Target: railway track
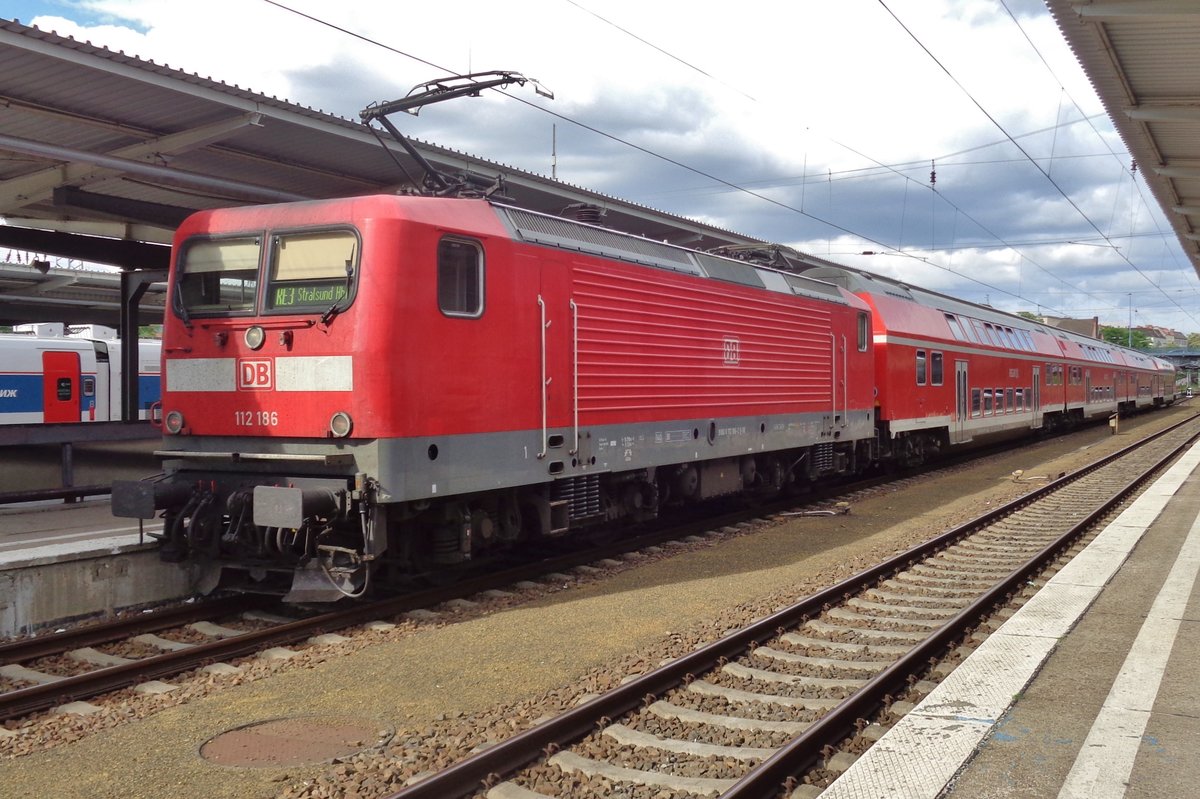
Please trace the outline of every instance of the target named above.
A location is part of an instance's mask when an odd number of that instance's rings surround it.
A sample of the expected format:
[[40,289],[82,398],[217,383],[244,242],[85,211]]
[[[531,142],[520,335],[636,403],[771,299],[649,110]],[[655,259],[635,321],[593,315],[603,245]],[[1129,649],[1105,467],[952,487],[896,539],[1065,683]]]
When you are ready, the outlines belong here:
[[936,683],[938,669],[930,666],[955,652],[979,626],[1055,563],[1200,433],[1200,420],[1192,418],[961,526],[873,568],[643,675],[628,678],[621,686],[409,786],[391,799],[439,799],[475,795],[496,799],[539,799],[544,796],[692,797],[721,795],[730,799],[812,795],[885,730],[886,726]]

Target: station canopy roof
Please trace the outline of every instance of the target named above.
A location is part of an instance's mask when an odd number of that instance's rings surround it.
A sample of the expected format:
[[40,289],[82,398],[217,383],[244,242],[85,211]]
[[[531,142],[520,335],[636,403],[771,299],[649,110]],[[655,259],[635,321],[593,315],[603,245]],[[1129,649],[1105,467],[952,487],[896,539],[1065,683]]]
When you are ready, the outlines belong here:
[[1195,0],[1046,0],[1048,7],[1103,102],[1108,113],[1195,268],[1200,274],[1200,3]]
[[[248,204],[392,192],[406,188],[394,157],[415,177],[422,171],[400,145],[389,141],[390,155],[363,124],[7,20],[0,20],[0,218],[0,247],[137,269],[165,267],[171,234],[182,219],[195,210]],[[505,193],[516,205],[554,215],[579,204],[602,209],[604,225],[653,239],[701,249],[760,241],[428,143],[411,142],[430,163],[446,173],[505,178]],[[10,262],[0,264],[0,325],[34,320],[117,325],[120,275]],[[143,300],[143,322],[161,320],[163,299],[161,286]]]

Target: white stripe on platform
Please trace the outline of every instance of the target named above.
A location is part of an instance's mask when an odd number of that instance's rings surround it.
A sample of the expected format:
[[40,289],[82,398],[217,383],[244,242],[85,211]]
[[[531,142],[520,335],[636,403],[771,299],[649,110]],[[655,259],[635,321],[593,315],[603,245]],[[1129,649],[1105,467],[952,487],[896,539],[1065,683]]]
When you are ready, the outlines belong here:
[[[138,533],[138,527],[134,526],[127,527],[115,528],[102,530],[84,531],[76,533],[65,533],[25,539],[0,540],[0,547],[7,549],[27,548],[49,543],[64,542],[87,539],[125,533]],[[154,533],[162,533],[163,526],[159,524],[144,527],[143,532],[147,535]]]
[[66,558],[70,559],[95,556],[117,554],[124,548],[152,542],[152,539],[140,543],[138,534],[89,539],[85,541],[72,541],[8,551],[0,552],[0,571],[20,566],[25,567],[60,560]]
[[1200,566],[1200,517],[1193,523],[1180,552],[1130,650],[1059,794],[1060,799],[1120,799],[1125,796],[1127,784],[1185,612]]

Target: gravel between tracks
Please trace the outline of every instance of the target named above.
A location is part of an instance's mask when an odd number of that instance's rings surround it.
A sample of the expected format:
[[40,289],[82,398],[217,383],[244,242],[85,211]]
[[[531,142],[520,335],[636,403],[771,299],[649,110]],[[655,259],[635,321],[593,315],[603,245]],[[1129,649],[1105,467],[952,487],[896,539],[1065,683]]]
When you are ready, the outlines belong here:
[[[109,797],[370,797],[394,791],[413,775],[457,760],[481,743],[499,740],[586,696],[615,686],[624,675],[642,672],[869,565],[1045,482],[1036,478],[1068,471],[1128,443],[1145,428],[1159,429],[1190,411],[1175,409],[1123,422],[1121,436],[1098,428],[950,469],[918,481],[864,492],[844,517],[793,517],[632,561],[621,569],[484,603],[477,609],[449,611],[433,622],[405,621],[391,631],[356,632],[349,643],[310,648],[289,661],[250,660],[242,675],[231,677],[196,676],[172,680],[181,689],[158,697],[136,697],[128,691],[95,703],[104,709],[96,717],[40,716],[26,721],[15,737],[0,736],[0,797],[50,795]],[[219,732],[256,720],[305,715],[355,716],[397,729],[389,744],[338,763],[286,768],[240,769],[211,765],[198,756],[199,746]],[[1011,479],[1016,469],[1025,470],[1022,482]]]

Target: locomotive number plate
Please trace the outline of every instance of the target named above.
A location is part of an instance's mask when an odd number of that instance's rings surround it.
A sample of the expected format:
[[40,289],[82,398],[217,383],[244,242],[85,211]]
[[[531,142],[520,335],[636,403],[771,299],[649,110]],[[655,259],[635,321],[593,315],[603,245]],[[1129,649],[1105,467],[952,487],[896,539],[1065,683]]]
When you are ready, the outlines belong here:
[[235,426],[278,426],[278,411],[256,410],[242,411],[235,411]]

